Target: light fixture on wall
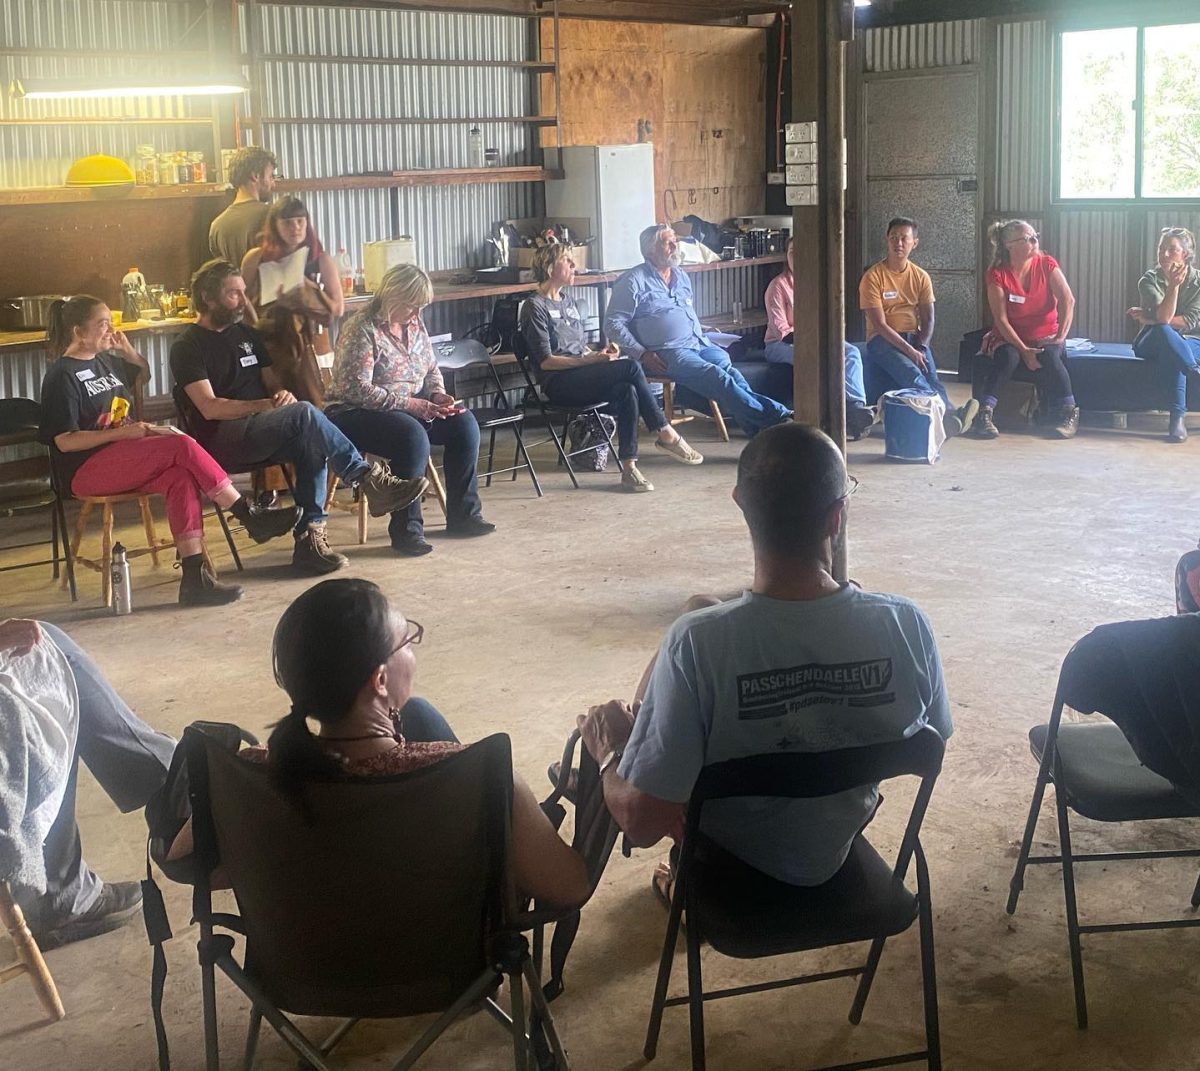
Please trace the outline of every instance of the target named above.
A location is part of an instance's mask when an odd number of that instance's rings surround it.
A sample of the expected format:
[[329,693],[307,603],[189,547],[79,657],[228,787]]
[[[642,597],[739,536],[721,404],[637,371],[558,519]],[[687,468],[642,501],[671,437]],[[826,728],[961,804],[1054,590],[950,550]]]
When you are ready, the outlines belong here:
[[188,73],[184,72],[162,77],[128,76],[113,76],[107,81],[92,79],[80,79],[14,78],[8,87],[11,98],[29,100],[84,99],[101,99],[138,96],[206,96],[244,93],[249,90],[246,81],[240,73],[219,72]]

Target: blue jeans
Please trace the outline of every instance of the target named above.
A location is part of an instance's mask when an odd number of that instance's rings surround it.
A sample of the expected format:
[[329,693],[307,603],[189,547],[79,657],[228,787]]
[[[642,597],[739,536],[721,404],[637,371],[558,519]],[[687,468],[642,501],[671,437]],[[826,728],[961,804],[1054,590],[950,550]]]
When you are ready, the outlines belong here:
[[547,399],[554,405],[583,406],[605,403],[616,414],[619,460],[636,460],[638,456],[638,420],[640,415],[651,431],[657,432],[666,426],[666,419],[649,388],[642,366],[634,360],[624,359],[580,366],[579,368],[555,371],[546,376],[543,387]]
[[1186,390],[1187,384],[1186,373],[1200,371],[1200,340],[1186,337],[1168,324],[1156,324],[1144,328],[1135,339],[1134,350],[1136,356],[1154,362],[1158,368],[1166,396],[1169,400],[1171,416],[1175,418],[1183,416],[1187,412]]
[[439,741],[458,742],[458,739],[440,712],[426,699],[414,696],[409,699],[400,710],[401,731],[406,740],[412,742],[430,742]]
[[732,416],[743,430],[750,434],[790,419],[791,411],[771,398],[754,392],[723,349],[715,346],[703,346],[696,349],[661,349],[657,352],[667,366],[667,373],[674,382],[693,391],[706,399],[716,401],[725,414]]
[[[447,525],[450,529],[481,514],[476,477],[481,432],[474,415],[468,410],[454,416],[423,422],[402,410],[373,410],[336,406],[329,411],[329,417],[361,451],[388,458],[394,475],[404,480],[425,475],[432,445],[442,445],[444,449],[443,466],[447,505]],[[409,507],[392,513],[389,525],[389,535],[393,541],[409,536],[423,536],[423,518],[419,496]]]
[[874,336],[866,345],[863,354],[864,360],[872,364],[884,379],[891,381],[892,386],[885,386],[884,390],[912,389],[927,394],[938,394],[948,409],[953,409],[945,388],[939,379],[932,353],[928,346],[921,347],[916,340],[916,335],[911,333],[903,337],[914,347],[923,349],[926,357],[926,366],[923,370],[912,360],[879,335]]
[[79,700],[79,717],[77,738],[61,806],[43,846],[48,891],[38,902],[20,898],[34,928],[42,928],[88,910],[99,895],[102,883],[83,860],[75,807],[78,761],[82,760],[118,808],[124,812],[142,808],[165,781],[175,747],[174,739],[149,727],[131,711],[89,656],[56,626],[39,621],[41,629],[61,649],[73,673]]
[[215,429],[203,444],[222,467],[237,471],[280,463],[291,463],[295,469],[295,498],[302,511],[296,530],[300,533],[310,524],[323,522],[326,518],[324,507],[327,490],[327,463],[345,482],[353,482],[367,473],[369,465],[351,441],[321,411],[309,402],[296,403],[238,419],[217,422]]
[[[844,345],[845,371],[845,396],[848,407],[852,408],[865,407],[867,403],[863,378],[862,354],[856,346],[848,342]],[[765,344],[765,359],[771,363],[785,363],[790,365],[794,363],[794,348],[792,343],[779,340]]]

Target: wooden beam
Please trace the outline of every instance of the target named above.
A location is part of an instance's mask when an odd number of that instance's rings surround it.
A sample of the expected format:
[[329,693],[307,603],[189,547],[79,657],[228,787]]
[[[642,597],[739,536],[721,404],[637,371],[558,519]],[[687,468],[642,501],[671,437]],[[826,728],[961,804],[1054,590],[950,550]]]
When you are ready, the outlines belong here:
[[857,26],[865,28],[984,18],[1026,19],[1051,18],[1058,21],[1064,18],[1081,18],[1100,24],[1110,23],[1115,18],[1125,23],[1147,19],[1184,20],[1178,0],[1144,0],[1134,8],[1125,0],[872,0],[870,6],[857,9],[855,14]]

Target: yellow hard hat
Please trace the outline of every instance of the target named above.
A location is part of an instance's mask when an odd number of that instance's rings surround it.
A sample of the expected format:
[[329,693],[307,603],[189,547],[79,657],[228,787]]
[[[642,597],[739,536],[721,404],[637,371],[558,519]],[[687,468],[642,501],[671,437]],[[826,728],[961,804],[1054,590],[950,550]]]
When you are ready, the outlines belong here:
[[104,154],[96,154],[77,159],[67,172],[66,186],[100,186],[133,185],[135,181],[134,172],[124,160]]

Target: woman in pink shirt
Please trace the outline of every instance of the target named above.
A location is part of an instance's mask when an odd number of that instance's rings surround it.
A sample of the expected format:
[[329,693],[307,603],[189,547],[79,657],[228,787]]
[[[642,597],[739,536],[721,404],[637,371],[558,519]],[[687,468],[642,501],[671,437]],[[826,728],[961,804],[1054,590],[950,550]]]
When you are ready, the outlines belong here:
[[[793,344],[794,272],[793,243],[790,238],[787,244],[787,268],[768,285],[765,297],[767,324],[765,339],[765,357],[768,362],[793,364]],[[875,419],[875,411],[866,405],[861,353],[853,344],[845,343],[845,390],[847,437],[855,441],[867,434]]]
[[1000,390],[1021,364],[1034,375],[1043,409],[1056,416],[1051,435],[1066,440],[1077,434],[1079,415],[1063,356],[1075,306],[1074,296],[1054,257],[1040,251],[1038,233],[1024,220],[1011,220],[993,224],[989,232],[994,254],[987,278],[987,295],[993,323],[983,342],[983,353],[991,357],[991,365],[981,387],[980,410],[969,433],[975,438],[993,439],[999,436],[992,417]]

